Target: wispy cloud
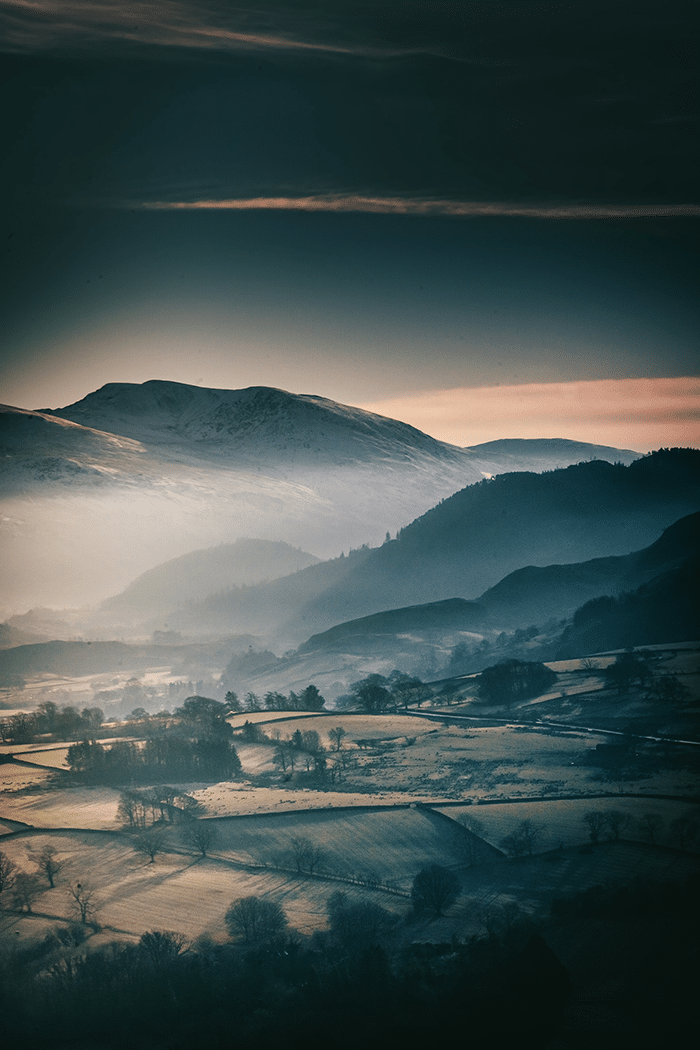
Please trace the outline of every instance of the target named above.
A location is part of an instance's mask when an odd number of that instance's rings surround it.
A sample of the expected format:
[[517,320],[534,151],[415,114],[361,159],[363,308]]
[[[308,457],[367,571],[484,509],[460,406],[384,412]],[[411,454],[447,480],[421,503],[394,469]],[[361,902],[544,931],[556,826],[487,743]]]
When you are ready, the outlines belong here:
[[343,13],[330,7],[325,11],[315,5],[258,2],[250,5],[210,0],[75,0],[0,0],[0,49],[19,52],[67,47],[85,47],[93,43],[201,50],[230,50],[293,51],[374,57],[443,51],[444,47],[415,43],[411,45],[374,39],[371,32],[349,32]]
[[440,439],[463,447],[501,438],[560,437],[644,451],[665,446],[683,446],[700,447],[700,377],[622,379],[423,391],[394,398],[362,403],[358,407],[402,420]]
[[223,199],[206,199],[171,201],[128,201],[117,203],[117,207],[170,211],[191,210],[222,210],[241,211],[270,210],[316,212],[360,212],[386,214],[452,216],[506,216],[553,219],[607,219],[700,216],[700,204],[602,204],[580,203],[540,203],[526,204],[510,202],[468,201],[395,196],[388,197],[347,194],[322,194],[307,196],[289,197],[285,196]]

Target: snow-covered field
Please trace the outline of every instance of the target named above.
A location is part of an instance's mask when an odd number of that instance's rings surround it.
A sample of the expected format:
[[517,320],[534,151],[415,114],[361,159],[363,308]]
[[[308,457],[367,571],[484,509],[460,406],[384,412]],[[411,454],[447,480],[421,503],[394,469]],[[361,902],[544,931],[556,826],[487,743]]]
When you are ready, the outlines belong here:
[[[511,834],[523,820],[531,820],[538,830],[537,852],[588,843],[589,830],[584,820],[584,814],[592,810],[607,813],[614,811],[623,813],[629,822],[621,833],[623,838],[638,841],[647,841],[638,823],[645,814],[654,813],[661,818],[662,824],[657,837],[659,843],[668,844],[673,841],[670,827],[675,818],[698,813],[698,806],[683,799],[679,800],[612,795],[607,797],[492,804],[473,806],[451,805],[434,807],[440,812],[457,821],[465,820],[467,826],[478,827],[478,834],[490,843],[498,847],[504,837]],[[601,841],[610,836],[604,831],[601,835]]]
[[[225,912],[234,898],[250,895],[266,896],[282,904],[294,929],[307,934],[325,927],[328,896],[339,887],[359,900],[371,899],[402,916],[408,910],[407,892],[418,869],[433,862],[460,872],[465,894],[444,920],[411,929],[411,936],[431,940],[479,932],[484,910],[512,899],[532,904],[562,889],[583,888],[587,879],[628,877],[631,870],[657,878],[680,877],[697,862],[673,846],[670,829],[675,818],[698,809],[680,797],[691,795],[694,778],[689,765],[648,770],[647,778],[615,786],[606,799],[593,796],[607,790],[599,769],[585,760],[597,744],[611,741],[605,734],[470,723],[456,725],[405,715],[257,713],[231,719],[236,735],[247,721],[259,723],[271,742],[245,743],[235,735],[244,771],[236,781],[176,785],[196,797],[215,838],[205,858],[186,842],[183,826],[166,825],[163,851],[150,863],[118,825],[119,788],[74,785],[58,772],[69,744],[3,746],[3,758],[13,753],[17,759],[0,763],[0,832],[2,849],[22,870],[34,873],[42,846],[53,845],[60,867],[54,890],[43,884],[30,915],[19,916],[6,902],[0,913],[0,940],[34,938],[73,917],[69,884],[84,880],[93,887],[100,942],[112,936],[137,937],[147,929],[173,929],[191,940],[203,934],[225,941]],[[318,731],[330,765],[343,759],[345,767],[340,781],[320,783],[303,775],[285,782],[273,762],[275,738],[286,739],[297,729]],[[541,828],[536,857],[510,865],[488,850],[482,864],[471,867],[470,840],[460,820],[476,820],[474,832],[495,848],[526,818]],[[625,843],[600,842],[591,856],[583,815],[588,809],[620,810],[630,818]],[[298,870],[294,839],[306,840],[320,851],[314,874]],[[660,815],[659,848],[645,843],[638,822],[646,813]],[[345,730],[340,755],[331,749],[330,730],[339,725]],[[678,795],[678,799],[636,798],[636,793]],[[587,797],[571,800],[561,796],[579,793]]]

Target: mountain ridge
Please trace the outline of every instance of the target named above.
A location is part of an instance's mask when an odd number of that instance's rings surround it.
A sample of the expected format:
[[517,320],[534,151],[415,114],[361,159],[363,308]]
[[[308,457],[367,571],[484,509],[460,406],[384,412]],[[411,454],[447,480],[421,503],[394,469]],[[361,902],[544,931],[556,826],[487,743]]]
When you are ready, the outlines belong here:
[[[214,440],[218,447],[213,452],[218,458],[227,442],[227,451],[243,457],[274,449],[277,455],[313,463],[329,458],[329,452],[337,462],[354,462],[361,451],[366,455],[370,450],[379,455],[412,456],[423,453],[459,462],[463,457],[458,447],[438,440],[407,424],[314,395],[290,393],[279,388],[257,386],[234,390],[199,387],[152,379],[144,384],[108,384],[77,402],[64,408],[41,412],[92,427],[106,419],[118,425],[112,431],[148,443],[166,444],[176,436],[195,442],[200,456]],[[332,439],[330,447],[322,441]]]
[[[528,566],[513,572],[473,600],[455,598],[383,611],[336,625],[324,632],[311,637],[299,647],[298,653],[306,653],[321,647],[338,648],[351,640],[376,633],[385,634],[415,631],[473,631],[521,628],[541,622],[541,616],[559,619],[572,614],[587,602],[602,595],[616,596],[634,590],[689,563],[700,547],[700,511],[681,519],[665,529],[660,537],[646,548],[628,554],[566,565]],[[523,601],[522,592],[526,587],[530,594],[530,602]],[[561,597],[568,576],[569,585],[566,597]]]
[[552,440],[503,446],[503,463],[491,444],[484,453],[443,443],[401,422],[311,395],[295,395],[275,388],[255,387],[240,391],[215,390],[156,380],[143,384],[109,384],[66,409],[8,411],[0,421],[3,448],[1,556],[7,568],[4,601],[10,613],[35,607],[97,604],[164,560],[248,536],[287,543],[324,559],[366,544],[376,544],[463,487],[507,468],[543,471],[595,455],[633,462],[638,453]]
[[110,420],[120,425],[113,432],[144,442],[166,442],[178,433],[200,443],[232,437],[232,450],[245,454],[251,436],[277,438],[277,450],[312,459],[326,449],[310,444],[308,436],[314,426],[321,428],[321,437],[328,437],[327,427],[340,427],[343,442],[332,449],[344,461],[353,459],[348,450],[358,447],[352,431],[359,428],[376,452],[383,454],[403,448],[409,456],[420,452],[445,457],[457,462],[474,460],[474,467],[483,474],[480,459],[497,466],[500,455],[514,462],[536,455],[543,460],[572,462],[572,457],[583,455],[599,458],[613,454],[621,461],[630,462],[641,453],[566,439],[501,439],[466,448],[436,439],[407,423],[312,394],[294,394],[280,388],[257,386],[239,389],[197,387],[170,381],[150,380],[142,384],[109,383],[67,407],[36,411],[92,427]]
[[303,588],[321,569],[312,566],[293,581],[275,582],[276,602],[264,588],[251,588],[244,596],[234,593],[203,601],[190,611],[173,611],[169,618],[187,630],[206,624],[211,614],[217,630],[242,630],[244,618],[254,617],[257,631],[266,618],[269,631],[280,633],[286,646],[300,644],[311,635],[340,623],[378,612],[457,597],[474,600],[509,574],[525,565],[546,566],[617,556],[653,543],[665,528],[700,507],[700,452],[696,450],[661,451],[625,467],[600,462],[586,463],[541,474],[527,473],[508,474],[464,488],[399,531],[398,538],[366,552],[362,559],[346,564],[342,575],[303,597]]

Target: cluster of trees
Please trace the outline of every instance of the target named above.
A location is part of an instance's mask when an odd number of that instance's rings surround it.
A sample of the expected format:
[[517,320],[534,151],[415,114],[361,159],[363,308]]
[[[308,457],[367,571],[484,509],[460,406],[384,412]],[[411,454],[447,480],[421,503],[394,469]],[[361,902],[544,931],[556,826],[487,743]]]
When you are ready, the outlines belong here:
[[262,697],[252,692],[246,693],[242,701],[234,691],[228,691],[225,696],[225,703],[231,713],[270,711],[295,711],[318,712],[324,709],[325,700],[315,685],[310,684],[298,694],[291,690],[287,696],[276,691],[269,691]]
[[[56,878],[62,866],[56,849],[48,843],[38,854],[33,856],[35,867],[33,872],[22,871],[6,854],[0,851],[0,900],[9,899],[13,907],[20,912],[32,913],[35,899],[48,888],[53,889],[56,885]],[[67,889],[71,907],[77,919],[85,926],[92,918],[96,907],[94,890],[89,883],[77,881],[68,885]]]
[[303,765],[308,772],[323,774],[328,766],[318,731],[297,729],[285,739],[279,739],[275,747],[273,759],[275,765],[286,775],[291,775],[299,765]]
[[126,780],[144,782],[161,780],[166,776],[171,779],[200,780],[230,779],[240,773],[241,765],[234,745],[229,739],[205,735],[192,738],[178,731],[168,731],[160,735],[151,737],[142,744],[120,741],[108,746],[87,739],[68,748],[67,761],[71,771],[93,782],[110,783],[121,783]]
[[335,726],[328,733],[331,754],[329,756],[317,731],[298,729],[283,739],[278,733],[270,737],[261,726],[246,720],[240,732],[241,739],[247,743],[274,744],[273,762],[287,780],[291,779],[295,772],[301,769],[306,773],[321,778],[329,777],[333,781],[342,779],[343,774],[349,763],[348,755],[343,750],[344,738],[348,735],[342,726]]
[[615,689],[618,695],[626,695],[633,684],[644,685],[652,679],[652,673],[645,655],[630,650],[617,655],[614,662],[606,667],[604,671],[604,678],[608,686]]
[[117,812],[117,816],[124,826],[130,829],[145,830],[150,824],[163,823],[172,823],[186,819],[194,819],[201,809],[201,804],[191,796],[177,789],[164,785],[159,785],[146,791],[126,790],[121,792]]
[[380,714],[387,710],[397,711],[402,708],[407,711],[410,705],[418,705],[432,695],[430,687],[425,685],[419,678],[411,676],[399,670],[394,670],[388,677],[377,673],[372,674],[352,684],[349,693],[338,698],[339,706],[347,708],[359,708],[369,714]]
[[557,674],[543,663],[534,661],[523,661],[515,659],[509,659],[486,668],[480,674],[478,685],[479,697],[487,703],[506,704],[528,699],[547,691],[557,680]]
[[[653,845],[663,841],[684,852],[694,850],[700,840],[700,822],[696,814],[691,811],[682,814],[667,823],[661,814],[651,811],[645,813],[636,819],[630,814],[615,808],[601,810],[592,809],[585,812],[582,818],[591,844],[595,845],[604,839],[614,842],[626,837],[644,840]],[[501,840],[500,845],[511,859],[533,855],[539,848],[545,826],[530,819],[526,819],[519,822],[512,832]]]
[[93,781],[113,783],[142,781],[161,782],[165,779],[201,780],[228,779],[239,774],[241,769],[240,760],[232,740],[233,731],[226,719],[227,705],[206,697],[194,696],[187,699],[182,707],[176,709],[173,718],[154,729],[143,743],[119,741],[107,747],[88,737],[68,748],[67,761],[71,771]]
[[681,703],[688,699],[689,690],[676,676],[668,674],[654,674],[652,666],[653,653],[648,650],[634,650],[630,649],[617,655],[614,661],[604,669],[603,674],[607,686],[615,690],[619,696],[627,695],[634,685],[644,689],[645,698],[674,704]]
[[[387,944],[400,922],[400,917],[373,902],[350,900],[345,892],[338,890],[331,894],[327,902],[328,938],[343,948],[355,951],[379,944]],[[250,896],[233,901],[224,918],[231,938],[241,938],[246,943],[263,942],[279,937],[288,928],[288,919],[282,907],[275,901],[254,896]],[[433,863],[420,870],[413,880],[411,898],[414,916],[440,917],[457,899],[461,892],[461,882],[453,871]],[[318,859],[322,854],[308,839],[293,840],[293,847],[301,872],[304,857],[311,865],[310,853]]]
[[470,644],[464,641],[460,641],[451,649],[449,657],[442,671],[443,677],[453,677],[473,672],[483,658],[491,650],[491,643],[485,638],[476,644]]
[[535,852],[544,827],[528,818],[519,823],[513,831],[502,839],[500,844],[510,858],[515,858],[526,856],[532,856]]
[[568,992],[560,964],[542,942],[514,941],[502,948],[477,937],[465,943],[398,945],[396,934],[401,920],[375,903],[350,901],[344,893],[333,893],[327,902],[328,930],[304,942],[289,929],[288,919],[277,901],[249,896],[232,902],[225,919],[232,940],[218,945],[205,936],[188,946],[180,933],[156,929],[143,934],[138,943],[114,943],[83,954],[49,936],[39,947],[45,958],[24,958],[18,953],[0,961],[0,999],[13,1007],[4,1011],[3,1024],[7,1043],[33,1049],[47,1045],[127,1045],[137,1041],[139,1046],[234,1046],[244,1049],[310,1045],[330,1038],[339,1049],[388,1046],[421,1047],[434,1044],[437,1023],[444,1032],[458,1032],[468,1018],[470,1039],[475,1045],[543,1047],[552,1034],[553,1021]]
[[58,740],[67,740],[86,735],[93,735],[104,723],[104,713],[100,707],[86,707],[81,710],[69,705],[60,708],[50,700],[41,703],[35,712],[19,712],[0,721],[0,733],[3,743],[18,744],[32,743],[37,737],[49,735]]
[[658,843],[665,831],[667,842],[684,852],[695,847],[700,837],[700,825],[696,814],[689,812],[680,815],[669,822],[668,827],[661,814],[651,811],[644,813],[636,821],[631,815],[616,809],[607,810],[588,810],[582,818],[587,829],[590,841],[594,846],[604,837],[616,841],[631,834],[644,839],[653,845]]

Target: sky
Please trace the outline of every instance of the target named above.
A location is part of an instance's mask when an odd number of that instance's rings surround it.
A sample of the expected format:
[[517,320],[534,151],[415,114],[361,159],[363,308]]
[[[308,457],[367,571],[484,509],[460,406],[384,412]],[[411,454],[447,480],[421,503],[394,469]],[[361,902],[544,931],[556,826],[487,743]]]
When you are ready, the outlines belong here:
[[506,437],[566,437],[646,451],[664,445],[700,445],[699,261],[700,153],[697,86],[698,16],[697,3],[589,2],[358,0],[234,3],[222,0],[0,0],[0,236],[4,277],[0,291],[0,401],[26,408],[65,407],[106,383],[163,379],[228,389],[267,384],[389,414],[459,446]]

